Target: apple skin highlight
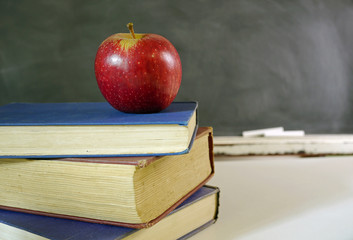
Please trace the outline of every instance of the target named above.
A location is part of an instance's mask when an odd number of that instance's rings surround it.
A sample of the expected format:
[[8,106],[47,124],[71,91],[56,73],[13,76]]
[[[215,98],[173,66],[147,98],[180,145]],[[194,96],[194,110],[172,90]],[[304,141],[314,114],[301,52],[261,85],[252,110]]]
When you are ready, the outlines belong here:
[[156,34],[134,34],[135,38],[131,34],[125,33],[119,33],[111,36],[104,40],[98,49],[95,60],[95,72],[98,85],[101,92],[107,101],[115,108],[120,111],[130,113],[152,113],[161,111],[170,105],[176,96],[180,87],[182,74],[182,68],[180,58],[174,46],[165,38]]

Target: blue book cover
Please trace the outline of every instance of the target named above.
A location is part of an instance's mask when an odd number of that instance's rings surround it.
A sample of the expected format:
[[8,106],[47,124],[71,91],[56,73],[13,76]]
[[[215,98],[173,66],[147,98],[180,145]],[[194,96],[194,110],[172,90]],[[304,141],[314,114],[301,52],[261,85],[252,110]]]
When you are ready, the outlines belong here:
[[[81,103],[14,103],[6,105],[0,107],[0,141],[0,157],[25,157],[29,158],[52,157],[103,157],[126,156],[148,156],[178,154],[183,154],[189,151],[195,135],[197,127],[197,116],[195,125],[191,125],[193,117],[197,115],[196,112],[198,106],[197,102],[173,102],[169,107],[158,113],[146,114],[138,114],[124,113],[117,110],[112,107],[106,102],[83,102]],[[52,138],[48,137],[47,141],[54,142],[49,146],[53,146],[52,152],[46,152],[41,149],[36,149],[36,141],[41,144],[39,134],[51,136],[46,129],[41,132],[42,126],[69,126],[90,127],[94,129],[103,126],[130,126],[134,127],[145,126],[163,126],[181,126],[193,128],[190,135],[192,135],[186,148],[173,151],[173,150],[163,152],[153,151],[152,148],[145,152],[134,152],[128,153],[118,150],[126,149],[132,145],[128,146],[111,145],[111,148],[116,148],[116,153],[112,152],[102,153],[98,151],[92,151],[101,148],[107,148],[106,144],[101,146],[99,140],[90,144],[95,146],[95,149],[83,149],[85,146],[76,146],[80,141],[75,141],[71,135],[66,139],[61,135],[59,140],[55,140],[56,134]],[[37,127],[35,131],[30,130],[32,135],[26,135],[26,141],[21,142],[24,137],[17,133],[12,134],[13,127]],[[72,148],[81,148],[81,152],[68,152],[67,154],[55,153],[56,149],[65,147],[70,151],[71,145],[69,145],[72,140]],[[156,140],[154,146],[166,144],[172,140],[158,137],[159,131],[155,132],[156,137],[150,140]],[[84,140],[100,139],[99,130],[94,137],[83,139]],[[119,137],[119,133],[112,134],[107,136],[113,140]],[[28,149],[33,151],[21,153],[21,149]],[[67,145],[53,145],[58,142],[65,143]],[[17,145],[7,146],[7,141]],[[137,150],[141,149],[140,146],[135,146]],[[130,139],[135,138],[132,134]],[[107,138],[102,135],[102,139]],[[33,139],[33,141],[28,141],[28,139]],[[43,149],[49,151],[47,147]],[[167,135],[164,133],[163,137]]]
[[[13,229],[20,229],[26,232],[31,233],[35,236],[40,236],[48,239],[57,240],[104,240],[123,239],[128,236],[142,230],[137,229],[100,224],[90,223],[73,220],[64,219],[17,212],[0,209],[0,226],[2,223],[5,227],[0,227],[2,230],[0,233],[0,239],[7,237],[11,237],[10,232],[13,233]],[[218,199],[219,189],[215,187],[204,186],[188,198],[164,219],[161,220],[161,222],[167,219],[168,216],[172,216],[173,214],[194,204],[208,196],[215,194],[217,194],[217,199],[216,206],[209,206],[215,208],[214,216],[206,222],[200,223],[200,226],[190,232],[190,231],[183,233],[181,239],[188,238],[216,221],[218,212]],[[158,224],[151,227],[152,231]],[[158,228],[156,228],[156,233],[158,236]],[[178,222],[173,223],[178,225]],[[179,222],[182,224],[183,220]],[[7,228],[6,226],[12,226]]]
[[6,105],[0,107],[0,126],[32,126],[55,125],[142,125],[165,124],[170,124],[187,125],[192,115],[197,107],[197,102],[173,102],[169,107],[158,113],[142,114],[123,113],[115,109],[107,102],[82,102],[80,103],[13,103]]

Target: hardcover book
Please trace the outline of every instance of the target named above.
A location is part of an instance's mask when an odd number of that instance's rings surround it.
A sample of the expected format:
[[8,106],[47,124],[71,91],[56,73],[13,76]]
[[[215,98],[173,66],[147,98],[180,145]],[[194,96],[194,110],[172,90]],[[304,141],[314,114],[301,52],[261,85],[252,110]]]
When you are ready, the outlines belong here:
[[36,240],[42,240],[46,239],[57,240],[94,240],[147,239],[164,240],[185,239],[193,235],[214,223],[217,218],[219,202],[219,189],[215,187],[204,186],[193,194],[167,216],[155,225],[149,228],[141,229],[137,229],[100,224],[90,223],[66,219],[56,218],[45,216],[4,210],[0,210],[0,239],[13,240],[25,239]]
[[106,102],[98,103],[85,103],[14,103],[0,107],[0,157],[10,158],[69,157],[101,157],[151,155],[151,156],[187,153],[190,149],[197,127],[197,121],[196,114],[197,102],[174,102],[166,109],[158,113],[148,114],[130,114],[117,111]]
[[104,158],[72,158],[50,159],[36,159],[4,158],[0,159],[0,189],[0,208],[5,209],[79,220],[137,228],[143,228],[152,226],[174,209],[184,200],[208,181],[214,175],[213,144],[212,128],[200,127],[192,148],[188,154],[153,157],[126,157]]

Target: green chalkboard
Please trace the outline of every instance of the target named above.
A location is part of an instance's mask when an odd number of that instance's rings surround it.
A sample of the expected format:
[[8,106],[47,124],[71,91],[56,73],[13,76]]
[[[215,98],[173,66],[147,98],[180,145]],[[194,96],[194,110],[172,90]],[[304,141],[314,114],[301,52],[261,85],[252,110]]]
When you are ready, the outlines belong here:
[[346,0],[237,0],[217,1],[211,0],[183,1],[171,1],[155,0],[151,1],[39,0],[0,0],[0,105],[15,102],[59,102],[104,101],[95,80],[93,63],[98,46],[107,37],[114,33],[127,32],[126,26],[127,22],[134,22],[135,31],[142,33],[157,33],[169,39],[180,53],[183,69],[182,84],[176,100],[198,100],[200,125],[213,126],[216,135],[238,135],[244,130],[281,126],[289,130],[302,129],[309,133],[344,133],[353,132],[353,30],[353,2]]

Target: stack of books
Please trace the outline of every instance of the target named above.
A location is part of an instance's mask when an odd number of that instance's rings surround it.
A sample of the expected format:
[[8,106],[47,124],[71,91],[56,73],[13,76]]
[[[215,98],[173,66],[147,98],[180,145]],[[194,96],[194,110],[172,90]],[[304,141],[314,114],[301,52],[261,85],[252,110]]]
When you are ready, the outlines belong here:
[[100,239],[185,239],[215,222],[217,218],[219,202],[219,188],[204,185],[214,174],[213,143],[212,127],[198,127],[197,102],[175,102],[162,112],[151,114],[125,114],[114,109],[107,103],[14,103],[0,107],[0,239],[50,239],[57,240]]

